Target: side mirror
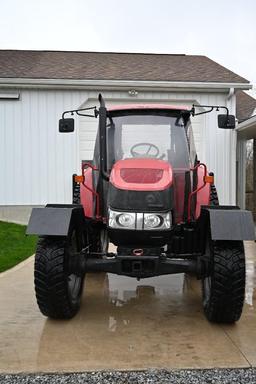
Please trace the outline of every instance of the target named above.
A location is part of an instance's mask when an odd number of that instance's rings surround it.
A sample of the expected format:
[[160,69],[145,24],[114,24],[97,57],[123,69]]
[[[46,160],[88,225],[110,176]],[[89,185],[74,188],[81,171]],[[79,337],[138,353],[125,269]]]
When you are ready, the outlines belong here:
[[234,129],[235,127],[235,117],[234,115],[220,114],[218,116],[218,126],[219,128],[228,129]]
[[74,130],[74,119],[72,118],[64,118],[59,120],[59,132],[63,133],[67,133],[75,131]]

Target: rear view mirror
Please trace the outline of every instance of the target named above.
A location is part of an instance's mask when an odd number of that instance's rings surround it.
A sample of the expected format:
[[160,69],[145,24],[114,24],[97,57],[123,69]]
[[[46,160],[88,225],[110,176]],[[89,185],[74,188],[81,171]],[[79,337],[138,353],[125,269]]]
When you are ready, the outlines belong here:
[[234,129],[235,127],[235,117],[234,115],[220,114],[218,116],[218,126],[219,128],[228,129]]
[[59,132],[63,133],[67,133],[75,131],[74,130],[74,119],[72,118],[64,118],[59,120]]

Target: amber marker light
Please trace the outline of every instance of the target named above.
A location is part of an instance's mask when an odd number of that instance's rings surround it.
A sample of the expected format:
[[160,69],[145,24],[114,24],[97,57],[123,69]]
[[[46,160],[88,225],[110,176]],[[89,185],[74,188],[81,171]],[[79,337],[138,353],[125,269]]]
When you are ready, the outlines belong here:
[[204,177],[204,182],[207,183],[213,184],[214,182],[214,176],[211,176],[209,175]]
[[82,175],[76,175],[75,178],[74,177],[76,183],[83,183],[84,181],[84,176]]

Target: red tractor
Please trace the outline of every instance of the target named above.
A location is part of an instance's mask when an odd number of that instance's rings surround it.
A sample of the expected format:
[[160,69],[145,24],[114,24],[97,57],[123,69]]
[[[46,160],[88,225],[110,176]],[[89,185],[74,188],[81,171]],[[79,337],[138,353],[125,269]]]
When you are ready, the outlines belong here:
[[[244,301],[245,283],[245,258],[243,240],[254,240],[255,236],[251,213],[236,206],[223,206],[219,205],[213,174],[207,172],[207,167],[198,160],[194,144],[190,116],[195,114],[195,106],[188,108],[158,104],[134,105],[106,108],[103,98],[99,95],[100,108],[94,107],[94,117],[100,118],[93,162],[83,162],[81,176],[73,175],[73,204],[49,204],[44,208],[34,208],[26,233],[39,235],[35,259],[35,288],[38,305],[43,314],[52,318],[72,318],[79,310],[84,278],[87,272],[101,271],[133,277],[138,279],[167,274],[185,273],[194,275],[202,281],[203,307],[207,319],[214,322],[233,323],[240,318]],[[87,115],[88,108],[64,112],[59,124],[59,132],[74,132],[74,119],[64,117],[67,113]],[[219,128],[230,129],[235,128],[235,120],[226,107],[210,106],[204,113],[225,107],[226,113],[218,116]],[[116,253],[108,253],[109,241],[117,246]]]

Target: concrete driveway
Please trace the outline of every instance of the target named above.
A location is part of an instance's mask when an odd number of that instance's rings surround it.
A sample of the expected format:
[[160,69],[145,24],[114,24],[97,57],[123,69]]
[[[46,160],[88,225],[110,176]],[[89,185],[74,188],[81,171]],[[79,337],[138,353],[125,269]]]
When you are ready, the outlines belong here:
[[247,277],[246,302],[241,320],[235,325],[217,325],[209,323],[202,312],[200,283],[194,279],[186,278],[182,275],[165,276],[138,281],[134,279],[106,274],[87,274],[81,309],[79,313],[74,319],[67,321],[55,321],[47,319],[40,314],[35,301],[33,286],[33,258],[12,270],[0,275],[0,372],[62,372],[110,369],[185,368],[238,367],[256,366],[256,316],[254,288],[256,284],[255,273],[256,251],[255,243],[246,242],[247,262]]

